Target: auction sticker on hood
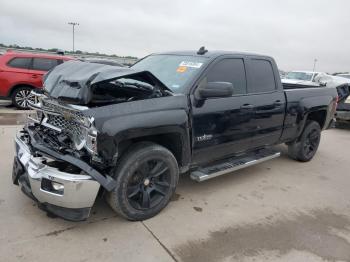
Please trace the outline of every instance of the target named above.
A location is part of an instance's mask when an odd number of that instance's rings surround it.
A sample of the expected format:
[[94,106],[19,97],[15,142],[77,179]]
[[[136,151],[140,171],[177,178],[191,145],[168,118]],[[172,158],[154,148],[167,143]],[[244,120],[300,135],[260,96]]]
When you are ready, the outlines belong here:
[[204,63],[196,62],[186,61],[182,61],[179,65],[179,67],[187,67],[196,68],[200,68],[203,64]]

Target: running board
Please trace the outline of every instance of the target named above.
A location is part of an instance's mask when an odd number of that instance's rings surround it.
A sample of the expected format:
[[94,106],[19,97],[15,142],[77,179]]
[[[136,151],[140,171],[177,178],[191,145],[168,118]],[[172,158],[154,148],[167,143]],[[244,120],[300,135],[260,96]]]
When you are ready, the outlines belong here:
[[213,165],[202,168],[192,172],[190,176],[194,181],[200,182],[222,175],[241,169],[260,163],[266,161],[276,158],[280,156],[280,152],[275,151],[270,149],[263,149],[253,153],[237,157],[233,157],[220,162],[217,162]]

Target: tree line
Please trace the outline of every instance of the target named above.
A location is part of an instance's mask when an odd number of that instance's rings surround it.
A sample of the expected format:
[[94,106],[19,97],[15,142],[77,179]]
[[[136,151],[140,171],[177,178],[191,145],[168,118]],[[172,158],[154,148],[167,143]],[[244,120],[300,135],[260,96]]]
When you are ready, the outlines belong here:
[[137,57],[131,56],[119,56],[115,54],[107,54],[96,52],[89,52],[85,51],[77,50],[74,52],[66,50],[62,50],[57,48],[51,48],[47,49],[41,48],[35,48],[27,46],[20,46],[16,44],[5,45],[5,44],[0,43],[0,47],[5,48],[12,49],[10,48],[16,49],[31,50],[35,51],[54,52],[58,52],[58,51],[62,52],[62,51],[67,54],[74,54],[89,55],[104,56],[120,58],[124,58],[137,59]]

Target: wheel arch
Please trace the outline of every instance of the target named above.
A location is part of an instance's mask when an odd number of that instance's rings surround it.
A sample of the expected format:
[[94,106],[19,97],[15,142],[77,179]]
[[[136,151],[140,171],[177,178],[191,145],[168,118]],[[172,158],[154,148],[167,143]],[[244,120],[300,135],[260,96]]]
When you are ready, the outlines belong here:
[[328,111],[327,112],[327,108],[322,107],[320,108],[316,108],[305,113],[299,125],[298,130],[296,135],[297,139],[302,133],[306,126],[308,121],[316,121],[320,126],[321,130],[323,130],[326,124]]
[[320,125],[321,131],[324,127],[326,122],[327,112],[327,110],[325,109],[321,110],[319,110],[310,112],[307,116],[306,119],[306,121],[311,121],[309,120],[315,121]]
[[186,139],[181,133],[177,132],[170,132],[168,133],[164,133],[152,135],[148,135],[131,138],[121,141],[118,146],[118,155],[121,156],[133,145],[137,143],[144,142],[151,142],[162,146],[169,150],[175,157],[178,163],[180,169],[187,169],[189,165],[190,156],[189,151],[187,144]]
[[135,109],[133,105],[127,114],[115,117],[96,117],[95,125],[100,134],[97,137],[97,145],[98,153],[107,165],[112,166],[117,165],[119,160],[126,149],[133,144],[143,141],[149,141],[163,146],[173,153],[179,165],[181,172],[185,172],[184,169],[188,169],[191,158],[191,145],[190,132],[188,120],[188,116],[185,110],[181,109],[139,112],[131,114],[129,112]]
[[35,89],[36,87],[32,85],[25,83],[20,83],[13,85],[10,89],[8,93],[8,97],[12,97],[13,93],[14,93],[14,91],[21,87],[28,87],[32,89]]

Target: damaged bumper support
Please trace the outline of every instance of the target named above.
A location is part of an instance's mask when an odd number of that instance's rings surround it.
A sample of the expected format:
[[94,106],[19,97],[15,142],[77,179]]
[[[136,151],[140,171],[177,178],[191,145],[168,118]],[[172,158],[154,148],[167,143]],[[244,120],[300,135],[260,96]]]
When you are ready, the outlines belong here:
[[[86,219],[89,215],[101,185],[108,190],[113,190],[115,181],[109,177],[104,177],[80,159],[86,166],[82,165],[77,158],[75,163],[74,158],[64,161],[75,164],[84,171],[79,174],[74,174],[62,171],[58,168],[46,164],[53,159],[63,160],[68,155],[62,155],[56,152],[46,152],[53,151],[37,144],[34,149],[44,153],[43,156],[37,157],[33,154],[30,147],[27,143],[23,136],[19,133],[15,139],[16,147],[16,156],[14,161],[12,178],[14,183],[20,185],[23,192],[31,198],[40,203],[39,207],[56,215],[68,220],[77,221]],[[104,180],[99,182],[91,174],[96,175],[95,171],[98,176],[102,176]]]

